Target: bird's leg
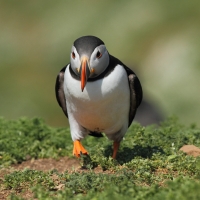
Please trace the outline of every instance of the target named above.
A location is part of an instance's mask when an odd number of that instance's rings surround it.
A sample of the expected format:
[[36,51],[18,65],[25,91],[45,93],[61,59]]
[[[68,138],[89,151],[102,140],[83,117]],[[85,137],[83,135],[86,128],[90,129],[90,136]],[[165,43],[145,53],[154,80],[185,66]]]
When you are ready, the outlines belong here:
[[120,144],[120,142],[118,142],[114,141],[113,146],[113,153],[112,158],[115,159],[116,159],[117,152],[119,148]]
[[74,142],[73,155],[77,156],[75,157],[80,157],[81,154],[87,155],[88,154],[87,150],[84,149],[86,148],[84,148],[79,140],[75,140]]

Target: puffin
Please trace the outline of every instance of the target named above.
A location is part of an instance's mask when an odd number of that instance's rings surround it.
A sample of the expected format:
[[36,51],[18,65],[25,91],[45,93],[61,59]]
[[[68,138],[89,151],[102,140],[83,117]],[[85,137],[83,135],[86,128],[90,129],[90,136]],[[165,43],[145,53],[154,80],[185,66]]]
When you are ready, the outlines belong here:
[[118,59],[114,56],[110,55],[103,41],[97,37],[88,35],[90,36],[83,36],[75,40],[72,46],[70,56],[70,63],[63,67],[57,76],[55,87],[56,98],[59,105],[68,119],[70,128],[71,137],[73,141],[73,155],[79,157],[82,155],[89,155],[87,150],[83,146],[80,141],[88,135],[98,137],[102,137],[103,132],[113,143],[113,151],[112,158],[116,159],[118,149],[123,138],[134,118],[137,110],[142,101],[143,93],[141,84],[136,74]]

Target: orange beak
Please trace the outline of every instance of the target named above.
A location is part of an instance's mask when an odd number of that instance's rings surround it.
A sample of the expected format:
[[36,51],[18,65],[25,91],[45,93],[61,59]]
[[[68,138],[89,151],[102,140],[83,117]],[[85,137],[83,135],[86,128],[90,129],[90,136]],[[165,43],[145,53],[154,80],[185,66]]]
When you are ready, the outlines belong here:
[[81,87],[82,93],[84,89],[90,74],[90,70],[88,64],[88,59],[87,57],[83,57],[82,60],[80,69],[81,79]]

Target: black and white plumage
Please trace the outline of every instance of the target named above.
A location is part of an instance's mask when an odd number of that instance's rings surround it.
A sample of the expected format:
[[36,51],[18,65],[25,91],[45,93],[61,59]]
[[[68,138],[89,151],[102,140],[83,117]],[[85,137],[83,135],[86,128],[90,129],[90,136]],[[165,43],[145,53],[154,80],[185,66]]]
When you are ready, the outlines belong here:
[[116,158],[117,151],[119,147],[120,142],[124,136],[128,128],[131,124],[134,118],[136,111],[142,100],[142,88],[139,80],[135,73],[121,62],[121,61],[109,54],[103,41],[96,37],[92,36],[85,36],[77,39],[73,44],[70,57],[70,63],[61,70],[57,77],[55,91],[56,89],[56,97],[58,102],[69,121],[72,140],[74,141],[74,147],[73,154],[79,157],[81,153],[83,154],[87,154],[87,152],[79,141],[89,134],[95,136],[100,136],[103,131],[109,139],[114,141],[113,158]]

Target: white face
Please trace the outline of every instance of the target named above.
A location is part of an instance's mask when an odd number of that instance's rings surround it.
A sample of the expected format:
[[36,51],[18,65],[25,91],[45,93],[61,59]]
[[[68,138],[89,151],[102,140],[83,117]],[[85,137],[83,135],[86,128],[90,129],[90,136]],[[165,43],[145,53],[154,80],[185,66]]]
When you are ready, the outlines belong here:
[[109,63],[109,55],[105,45],[101,45],[97,47],[96,47],[92,53],[91,55],[87,55],[87,53],[85,54],[79,55],[75,47],[73,45],[72,47],[70,59],[71,59],[71,65],[72,69],[76,74],[80,76],[79,71],[83,57],[87,57],[88,61],[89,68],[90,70],[90,74],[89,78],[92,78],[97,76],[101,74],[107,67]]

